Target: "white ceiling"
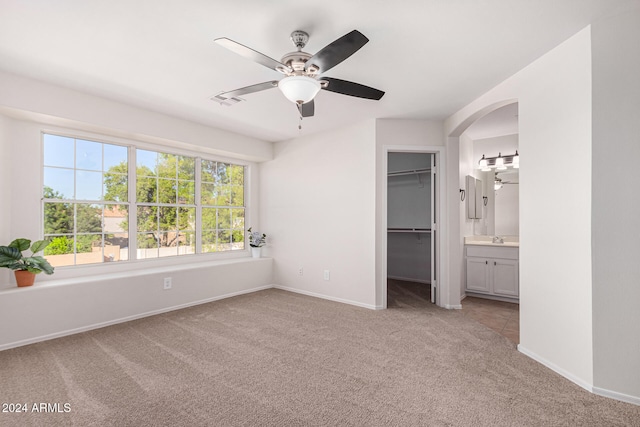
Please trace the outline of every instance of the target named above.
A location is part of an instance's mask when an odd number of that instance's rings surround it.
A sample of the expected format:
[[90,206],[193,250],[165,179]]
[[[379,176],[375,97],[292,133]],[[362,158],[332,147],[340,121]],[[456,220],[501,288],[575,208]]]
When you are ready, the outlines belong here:
[[[445,118],[612,9],[635,0],[328,0],[319,3],[296,0],[90,0],[0,0],[0,70],[35,78],[265,140],[282,140],[371,118]],[[279,60],[283,54],[294,50],[288,36],[294,29],[306,30],[311,38],[305,50],[311,54],[355,28],[371,41],[343,63],[328,71],[327,76],[353,81],[387,91],[381,101],[365,100],[323,91],[316,98],[316,117],[305,119],[299,132],[297,109],[276,89],[244,96],[245,101],[228,108],[208,99],[216,93],[278,78],[282,75],[241,57],[213,43],[214,38],[227,37]]]

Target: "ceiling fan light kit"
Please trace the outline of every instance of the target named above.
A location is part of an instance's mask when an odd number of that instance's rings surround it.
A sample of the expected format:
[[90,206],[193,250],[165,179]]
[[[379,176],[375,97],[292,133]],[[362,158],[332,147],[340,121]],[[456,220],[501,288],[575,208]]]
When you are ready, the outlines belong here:
[[303,31],[297,30],[292,32],[290,38],[297,50],[286,54],[278,61],[248,47],[227,38],[214,39],[216,43],[244,57],[287,76],[280,80],[265,82],[225,92],[221,92],[211,98],[222,105],[230,106],[244,100],[239,96],[270,89],[277,86],[286,98],[296,105],[301,117],[310,117],[314,115],[314,99],[318,92],[323,89],[332,92],[365,99],[380,100],[385,92],[364,85],[348,81],[326,77],[319,79],[318,75],[327,71],[340,63],[352,55],[369,41],[363,34],[356,30],[351,31],[323,48],[314,55],[302,51],[309,39],[309,35]]
[[281,91],[287,99],[297,104],[302,104],[313,100],[321,88],[320,82],[313,78],[302,75],[298,76],[294,75],[286,77],[279,81],[278,86]]

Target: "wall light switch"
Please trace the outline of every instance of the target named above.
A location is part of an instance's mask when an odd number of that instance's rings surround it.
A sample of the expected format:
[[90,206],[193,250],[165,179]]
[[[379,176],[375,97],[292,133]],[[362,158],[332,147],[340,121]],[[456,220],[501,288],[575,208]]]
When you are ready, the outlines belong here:
[[328,270],[324,270],[323,277],[325,281],[329,281],[330,279],[330,271]]

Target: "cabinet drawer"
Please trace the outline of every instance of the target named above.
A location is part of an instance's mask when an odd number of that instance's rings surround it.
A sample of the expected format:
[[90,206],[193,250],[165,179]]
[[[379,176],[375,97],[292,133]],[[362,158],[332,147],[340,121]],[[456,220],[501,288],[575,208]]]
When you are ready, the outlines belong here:
[[496,258],[517,260],[519,257],[519,248],[513,247],[479,246],[481,245],[465,245],[466,251],[466,256],[469,257]]

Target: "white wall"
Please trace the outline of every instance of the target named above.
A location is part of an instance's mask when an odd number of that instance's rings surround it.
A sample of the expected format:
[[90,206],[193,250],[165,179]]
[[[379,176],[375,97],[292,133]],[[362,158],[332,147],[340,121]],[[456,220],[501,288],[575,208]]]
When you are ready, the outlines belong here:
[[[585,387],[593,383],[591,260],[591,47],[590,29],[586,28],[464,108],[449,118],[445,125],[451,152],[456,150],[458,137],[471,122],[494,109],[516,100],[519,104],[519,151],[522,156],[520,178],[520,340],[519,349]],[[556,179],[548,170],[564,170],[567,177],[562,186],[555,185]],[[458,250],[453,246],[460,238],[451,235],[452,259]],[[450,174],[457,184],[459,176]],[[451,191],[449,198],[458,198]],[[452,265],[452,274],[459,265]]]
[[594,385],[602,391],[616,391],[618,399],[634,395],[636,404],[640,404],[640,310],[638,306],[640,299],[640,233],[638,219],[640,208],[640,191],[636,190],[640,182],[640,170],[637,163],[640,157],[640,50],[637,43],[640,38],[640,6],[624,10],[620,14],[593,24],[592,32],[593,48],[593,169],[592,185],[593,203],[592,210],[593,260]]
[[[2,201],[0,211],[0,245],[8,245],[10,237],[11,215],[11,210],[7,208],[10,197],[10,189],[13,182],[11,175],[11,142],[8,128],[11,121],[0,114],[0,200]],[[9,269],[0,269],[0,284],[9,282]]]
[[[412,149],[421,150],[431,147],[440,147],[444,146],[443,129],[443,123],[438,121],[386,119],[377,119],[375,129],[375,168],[376,172],[375,185],[375,280],[375,301],[376,307],[386,307],[386,272],[383,267],[387,257],[386,247],[387,207],[385,197],[387,184],[386,165],[388,151],[404,151]],[[440,220],[439,229],[445,241],[448,228],[447,214]],[[442,268],[438,280],[443,281],[448,281],[448,271]],[[438,181],[437,191],[442,193],[440,184],[444,185],[446,180],[442,179]],[[447,172],[443,165],[446,159],[444,154],[440,159],[442,171]],[[445,297],[442,301],[444,305],[448,304],[449,298]],[[438,194],[436,196],[444,200],[444,195]],[[445,247],[440,251],[448,251]],[[446,259],[446,254],[441,258]]]
[[469,203],[475,204],[475,196],[472,201],[468,196],[466,185],[466,176],[472,176],[477,179],[477,167],[475,167],[473,159],[473,141],[464,134],[460,136],[459,153],[459,158],[458,189],[465,189],[465,201],[460,200],[460,207],[459,212],[461,233],[460,240],[462,244],[464,236],[472,236],[481,232],[474,232],[477,224],[482,220],[468,218],[468,214],[467,207]]
[[488,157],[494,157],[501,153],[504,155],[509,155],[514,154],[517,149],[518,151],[518,134],[514,134],[510,135],[506,135],[494,137],[479,139],[474,140],[473,145],[475,163],[475,167],[478,168],[478,162],[484,153]]
[[[140,270],[81,279],[60,280],[56,282],[39,283],[29,288],[17,288],[0,291],[0,350],[108,325],[141,317],[270,287],[270,280],[272,273],[272,260],[267,258],[256,259],[244,258],[231,261],[206,263]],[[172,277],[172,290],[163,290],[163,281],[165,277]]]
[[[456,215],[459,220],[459,226],[460,232],[455,246],[459,249],[452,258],[456,260],[451,267],[455,269],[455,273],[452,277],[460,278],[460,280],[452,283],[453,287],[458,286],[461,298],[465,293],[466,283],[466,264],[464,261],[464,237],[483,234],[483,224],[486,224],[486,208],[482,206],[482,219],[472,219],[468,218],[468,203],[475,203],[475,196],[468,194],[466,182],[466,176],[471,176],[475,178],[482,179],[474,161],[473,140],[465,134],[461,134],[459,141],[459,166],[456,184],[458,185],[458,209],[452,215]],[[465,199],[463,202],[459,192],[460,189],[465,190]]]
[[11,115],[17,118],[24,118],[46,124],[62,126],[72,129],[78,129],[171,146],[200,150],[219,155],[251,161],[264,161],[272,158],[272,143],[240,135],[135,107],[54,85],[0,71],[0,114]]
[[[274,149],[274,160],[260,164],[260,193],[264,195],[261,201],[261,231],[268,235],[267,253],[274,258],[274,282],[282,288],[371,308],[376,307],[374,285],[375,255],[375,121],[366,121],[337,130],[276,143]],[[330,270],[330,281],[323,280],[323,270]],[[299,275],[299,268],[303,268],[303,276]]]

